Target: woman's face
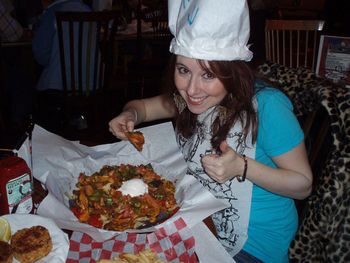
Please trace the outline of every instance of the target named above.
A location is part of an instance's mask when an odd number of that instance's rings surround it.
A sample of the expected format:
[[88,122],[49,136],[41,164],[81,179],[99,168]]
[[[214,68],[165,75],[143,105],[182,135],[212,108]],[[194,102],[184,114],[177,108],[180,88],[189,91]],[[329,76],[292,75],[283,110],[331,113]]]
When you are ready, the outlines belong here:
[[227,94],[227,92],[220,80],[211,73],[203,70],[197,60],[181,56],[177,56],[176,60],[174,76],[175,84],[180,94],[186,102],[189,110],[195,114],[200,114],[212,107],[219,104]]

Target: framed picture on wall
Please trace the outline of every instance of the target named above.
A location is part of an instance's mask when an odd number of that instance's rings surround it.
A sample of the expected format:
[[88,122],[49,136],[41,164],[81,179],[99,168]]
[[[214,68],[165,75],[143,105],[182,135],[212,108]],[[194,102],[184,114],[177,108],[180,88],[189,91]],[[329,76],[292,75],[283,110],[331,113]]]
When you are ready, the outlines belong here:
[[336,83],[344,83],[348,86],[350,86],[350,37],[344,37],[325,35],[321,35],[316,69],[316,74],[321,77],[324,77],[331,80]]

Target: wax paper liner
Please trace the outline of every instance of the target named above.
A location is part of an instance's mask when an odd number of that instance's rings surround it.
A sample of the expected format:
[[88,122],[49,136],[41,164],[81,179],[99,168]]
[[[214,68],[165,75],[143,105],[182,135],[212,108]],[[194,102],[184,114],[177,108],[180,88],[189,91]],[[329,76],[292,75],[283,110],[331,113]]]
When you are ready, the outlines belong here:
[[[145,139],[145,144],[142,153],[138,152],[129,142],[125,141],[112,144],[89,147],[69,141],[61,137],[46,131],[38,126],[34,127],[33,142],[34,177],[43,183],[48,190],[48,194],[37,209],[37,213],[44,217],[52,218],[60,228],[86,233],[95,240],[101,242],[119,234],[117,231],[110,231],[96,228],[90,225],[79,222],[76,217],[69,208],[69,199],[78,179],[80,173],[83,172],[88,175],[100,170],[105,165],[111,165],[130,164],[134,165],[145,164],[151,164],[156,172],[163,177],[175,183],[176,190],[175,197],[180,208],[174,216],[164,222],[171,221],[177,217],[182,217],[190,228],[212,214],[227,207],[227,204],[216,198],[197,181],[193,176],[186,174],[187,166],[177,145],[173,128],[171,122],[148,127],[142,129]],[[129,229],[128,232],[147,233],[154,231],[155,226],[142,229]]]

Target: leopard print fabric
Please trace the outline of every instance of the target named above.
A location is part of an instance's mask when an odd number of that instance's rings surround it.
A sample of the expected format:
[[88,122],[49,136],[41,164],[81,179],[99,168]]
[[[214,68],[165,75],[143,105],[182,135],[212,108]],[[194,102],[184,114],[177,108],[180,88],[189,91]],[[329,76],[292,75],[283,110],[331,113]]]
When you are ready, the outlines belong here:
[[326,109],[330,117],[332,142],[334,146],[327,158],[325,164],[320,164],[324,167],[311,196],[306,201],[306,210],[296,235],[289,249],[291,262],[335,262],[350,262],[350,137],[350,89],[340,85],[336,85],[326,80],[319,78],[309,70],[302,68],[294,69],[271,63],[267,63],[258,67],[258,72],[270,81],[277,84],[290,98],[294,104],[296,115],[300,116],[314,110],[321,105]]

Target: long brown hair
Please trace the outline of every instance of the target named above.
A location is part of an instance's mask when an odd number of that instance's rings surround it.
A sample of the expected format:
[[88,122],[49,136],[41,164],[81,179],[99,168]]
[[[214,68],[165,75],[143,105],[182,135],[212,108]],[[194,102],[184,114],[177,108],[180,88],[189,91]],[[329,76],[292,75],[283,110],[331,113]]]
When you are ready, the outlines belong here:
[[[209,68],[203,60],[197,60],[203,70],[209,72],[218,78],[222,83],[227,91],[227,94],[219,105],[227,109],[226,121],[221,122],[218,116],[212,124],[212,136],[211,143],[214,149],[218,149],[221,142],[226,139],[229,131],[237,121],[242,124],[245,141],[250,129],[252,132],[252,139],[255,143],[257,135],[257,114],[253,104],[253,98],[255,94],[255,90],[254,85],[255,81],[255,77],[252,71],[245,61],[208,61]],[[197,119],[197,115],[192,113],[187,108],[175,117],[176,129],[187,139],[193,134]],[[174,74],[176,59],[174,54],[170,60],[169,66],[166,74],[167,92],[168,96],[173,96],[174,93],[178,94],[174,81]]]

